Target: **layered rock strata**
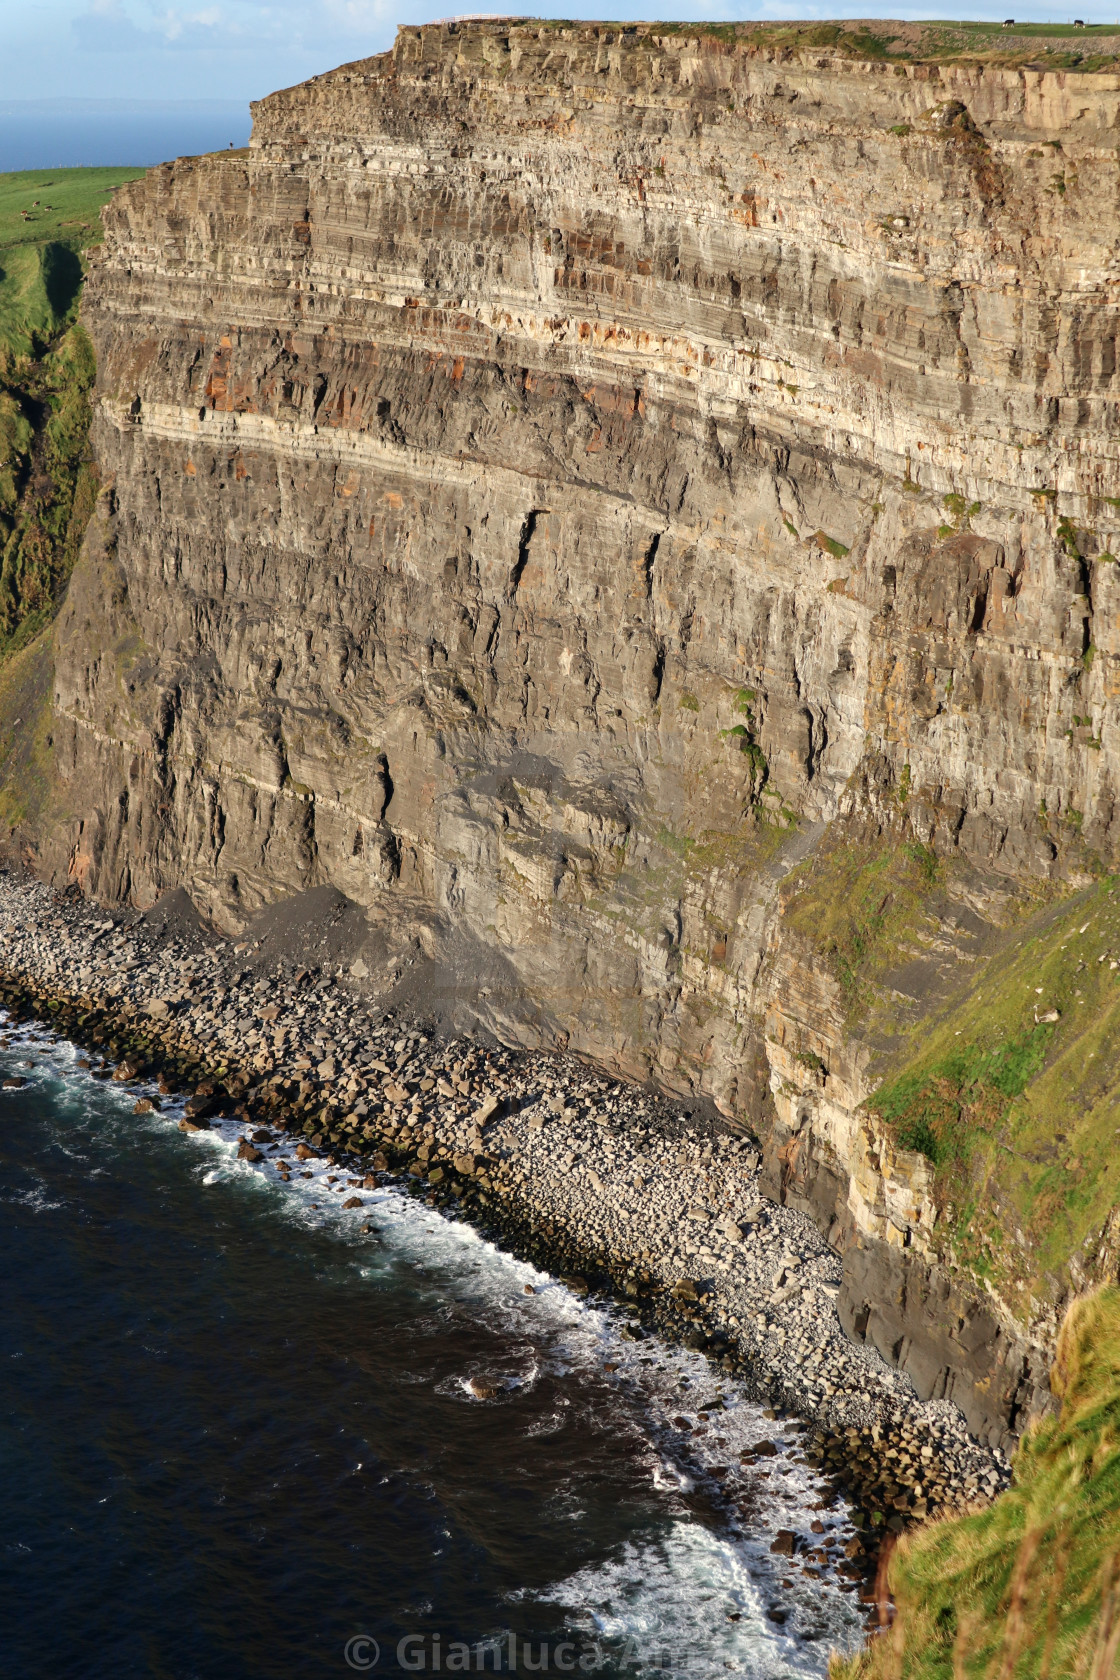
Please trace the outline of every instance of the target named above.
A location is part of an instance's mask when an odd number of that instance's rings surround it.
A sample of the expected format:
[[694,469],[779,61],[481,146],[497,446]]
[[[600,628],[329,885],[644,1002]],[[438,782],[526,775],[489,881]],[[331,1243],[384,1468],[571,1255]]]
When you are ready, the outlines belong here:
[[1107,75],[869,63],[634,28],[495,22],[401,30],[394,49],[258,103],[248,153],[177,161],[120,192],[84,304],[99,359],[96,453],[106,490],[57,630],[53,727],[61,814],[40,848],[41,867],[104,899],[145,903],[177,884],[227,928],[268,900],[328,881],[460,974],[470,1007],[508,1036],[541,1037],[678,1092],[698,1091],[770,1135],[775,1187],[812,1209],[848,1257],[843,1312],[931,1393],[951,1393],[997,1439],[1039,1403],[1046,1337],[932,1267],[936,1214],[922,1157],[901,1154],[864,1114],[872,1046],[852,1031],[838,981],[784,924],[778,883],[837,821],[890,825],[973,871],[979,917],[1015,883],[1062,878],[1078,854],[1115,854],[1120,628],[1117,322],[1120,79]]

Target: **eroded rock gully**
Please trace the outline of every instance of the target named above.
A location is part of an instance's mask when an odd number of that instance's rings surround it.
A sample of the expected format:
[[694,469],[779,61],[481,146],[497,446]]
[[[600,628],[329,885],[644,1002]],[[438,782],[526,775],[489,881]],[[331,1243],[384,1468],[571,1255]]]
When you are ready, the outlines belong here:
[[[54,816],[37,838],[40,870],[105,900],[145,902],[179,884],[223,927],[268,901],[329,881],[368,909],[391,947],[417,940],[443,986],[507,1037],[554,1042],[677,1092],[699,1092],[760,1129],[775,1192],[811,1208],[844,1254],[846,1323],[904,1363],[924,1392],[947,1393],[995,1440],[1043,1403],[1050,1308],[1025,1325],[938,1264],[928,1163],[897,1150],[859,1107],[872,1085],[873,1057],[819,948],[785,927],[779,883],[840,822],[961,861],[977,926],[1023,882],[1068,879],[1081,857],[1115,855],[1120,629],[1117,312],[1120,80],[1105,75],[852,63],[823,51],[792,55],[631,28],[489,22],[401,30],[393,50],[259,102],[248,152],[180,160],[121,190],[109,212],[83,305],[99,364],[95,443],[104,492],[54,638]],[[959,981],[976,951],[950,933],[938,962]]]

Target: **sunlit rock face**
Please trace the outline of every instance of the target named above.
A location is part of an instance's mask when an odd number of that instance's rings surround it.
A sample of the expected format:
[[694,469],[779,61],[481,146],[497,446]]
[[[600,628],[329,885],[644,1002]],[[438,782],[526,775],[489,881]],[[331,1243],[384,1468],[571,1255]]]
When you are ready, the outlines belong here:
[[[837,825],[933,848],[967,866],[969,915],[997,920],[1008,893],[1116,852],[1120,532],[1116,363],[1120,90],[1108,76],[867,64],[629,27],[488,22],[401,30],[393,49],[259,102],[249,151],[176,161],[119,192],[84,302],[99,361],[95,445],[105,492],[57,631],[54,732],[67,819],[42,841],[42,867],[100,897],[145,903],[178,884],[227,928],[263,903],[327,881],[367,907],[398,950],[412,941],[460,977],[466,1007],[509,1037],[556,1041],[753,1123],[768,1137],[775,1190],[811,1207],[858,1267],[888,1266],[903,1304],[868,1329],[929,1391],[951,1391],[998,1432],[1033,1405],[1043,1334],[1004,1325],[964,1359],[922,1342],[937,1217],[923,1159],[893,1151],[862,1113],[873,1053],[819,949],[786,927],[780,883]],[[956,916],[943,929],[951,967],[967,962]]]

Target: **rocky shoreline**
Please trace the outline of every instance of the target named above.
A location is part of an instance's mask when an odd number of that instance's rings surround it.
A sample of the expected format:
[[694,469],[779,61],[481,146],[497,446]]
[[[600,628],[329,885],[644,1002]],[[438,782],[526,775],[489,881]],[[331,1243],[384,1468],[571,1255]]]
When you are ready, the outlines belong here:
[[[755,1145],[722,1122],[608,1078],[567,1055],[511,1049],[441,1032],[371,993],[365,963],[316,965],[277,953],[268,940],[220,941],[183,913],[110,914],[11,872],[0,874],[0,1004],[13,1020],[34,1017],[92,1052],[91,1073],[122,1082],[158,1079],[161,1093],[190,1093],[180,1126],[206,1128],[218,1112],[244,1123],[239,1154],[261,1172],[289,1179],[312,1155],[340,1169],[330,1189],[358,1218],[366,1193],[393,1175],[450,1216],[467,1217],[508,1249],[561,1276],[574,1291],[614,1298],[636,1340],[651,1333],[700,1351],[758,1401],[803,1420],[803,1454],[855,1508],[851,1567],[866,1575],[885,1536],[920,1518],[989,1497],[1007,1483],[1007,1462],[972,1440],[957,1409],[942,1401],[919,1402],[909,1382],[869,1348],[846,1340],[834,1308],[841,1265],[806,1217],[759,1197]],[[136,1108],[144,1112],[160,1099],[141,1095]]]

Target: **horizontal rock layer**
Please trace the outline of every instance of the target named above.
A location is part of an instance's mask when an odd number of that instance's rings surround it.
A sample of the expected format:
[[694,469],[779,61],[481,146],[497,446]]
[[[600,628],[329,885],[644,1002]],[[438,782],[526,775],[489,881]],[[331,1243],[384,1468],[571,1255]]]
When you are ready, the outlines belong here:
[[54,744],[65,813],[42,843],[42,865],[104,898],[144,901],[181,883],[224,926],[267,901],[327,880],[435,958],[475,1012],[510,1036],[544,1036],[671,1090],[702,1093],[769,1132],[771,1173],[849,1253],[847,1319],[998,1437],[1038,1403],[1045,1337],[931,1270],[936,1214],[923,1158],[899,1153],[862,1113],[871,1057],[813,943],[785,928],[777,883],[834,822],[891,822],[976,871],[974,903],[1117,850],[1120,492],[1117,359],[1118,77],[860,63],[625,27],[485,23],[401,30],[394,49],[258,103],[249,153],[179,160],[117,194],[86,292],[85,319],[99,353],[96,452],[106,491],[56,632]]

